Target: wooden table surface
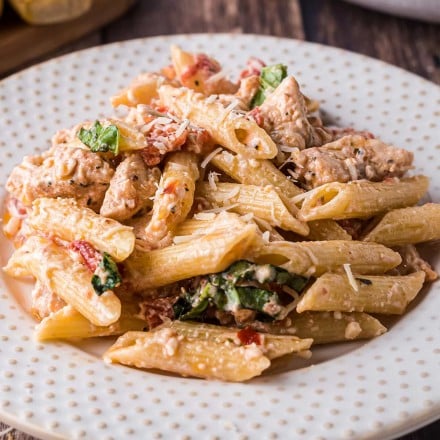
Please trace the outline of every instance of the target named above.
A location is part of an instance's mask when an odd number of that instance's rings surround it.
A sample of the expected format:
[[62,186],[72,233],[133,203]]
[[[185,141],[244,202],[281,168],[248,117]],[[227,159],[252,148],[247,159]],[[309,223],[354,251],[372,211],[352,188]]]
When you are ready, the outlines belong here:
[[[126,15],[102,29],[84,37],[72,44],[65,46],[43,58],[39,58],[33,61],[38,62],[72,51],[110,42],[134,38],[166,34],[182,33],[219,32],[253,33],[295,38],[339,47],[374,57],[409,70],[440,85],[440,25],[431,24],[394,17],[371,11],[337,0],[158,0],[154,1],[140,0]],[[440,439],[440,420],[433,424],[402,437],[401,440],[425,440]],[[35,439],[16,430],[1,435],[8,427],[0,422],[0,440],[30,440]]]

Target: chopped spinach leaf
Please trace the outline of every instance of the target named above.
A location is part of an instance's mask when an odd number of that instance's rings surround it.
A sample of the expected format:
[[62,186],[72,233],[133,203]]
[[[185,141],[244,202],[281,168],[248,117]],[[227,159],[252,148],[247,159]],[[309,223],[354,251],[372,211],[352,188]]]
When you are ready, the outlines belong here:
[[176,319],[203,319],[204,312],[211,306],[224,311],[234,312],[243,308],[256,311],[274,320],[283,310],[278,294],[267,286],[273,283],[281,286],[286,285],[300,293],[309,279],[289,273],[284,269],[268,264],[258,265],[245,260],[239,260],[222,272],[203,277],[198,287],[193,292],[186,292],[182,295],[174,306],[174,315]]
[[119,273],[118,268],[116,264],[108,253],[104,252],[103,257],[91,280],[93,288],[98,296],[102,295],[105,291],[111,290],[120,285],[121,281],[121,277]]
[[254,287],[237,287],[238,297],[239,295],[240,302],[243,308],[254,310],[265,313],[272,316],[279,314],[278,313],[272,314],[266,307],[270,302],[276,305],[280,305],[279,299],[277,294],[273,292],[266,290]]
[[110,151],[117,155],[119,151],[119,129],[114,125],[110,125],[104,128],[99,121],[95,121],[94,125],[89,129],[81,128],[77,136],[85,145],[89,147],[92,152],[106,152]]
[[251,108],[261,105],[269,94],[273,92],[287,75],[287,66],[280,64],[275,64],[277,65],[267,66],[262,68],[260,76],[260,87],[255,95],[252,100],[251,104]]

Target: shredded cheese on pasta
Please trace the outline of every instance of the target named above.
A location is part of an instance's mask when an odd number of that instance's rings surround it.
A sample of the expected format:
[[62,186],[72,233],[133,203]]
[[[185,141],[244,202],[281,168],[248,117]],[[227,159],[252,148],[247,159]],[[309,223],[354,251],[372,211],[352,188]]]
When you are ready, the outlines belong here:
[[342,265],[347,275],[348,280],[354,291],[355,290],[357,293],[359,290],[359,288],[355,279],[352,272],[350,264],[347,263]]
[[220,147],[219,147],[214,150],[207,156],[205,158],[201,163],[200,166],[202,169],[206,168],[206,167],[211,160],[224,149]]

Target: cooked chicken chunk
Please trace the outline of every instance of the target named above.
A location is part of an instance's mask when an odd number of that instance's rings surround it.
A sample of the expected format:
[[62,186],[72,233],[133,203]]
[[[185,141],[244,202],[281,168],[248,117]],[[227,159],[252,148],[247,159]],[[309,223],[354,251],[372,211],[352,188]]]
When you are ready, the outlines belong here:
[[98,212],[102,203],[104,196],[114,172],[111,166],[101,156],[86,149],[69,147],[70,146],[62,145],[55,145],[41,156],[26,156],[21,164],[14,168],[6,184],[6,189],[26,206],[30,205],[34,199],[41,197],[74,197],[80,205],[86,206]]
[[101,215],[112,218],[119,221],[123,221],[131,217],[142,209],[148,206],[152,206],[152,202],[151,197],[155,194],[160,177],[160,170],[157,168],[147,168],[143,160],[139,154],[135,153],[127,156],[118,166],[110,182],[110,185],[105,195],[103,203],[100,210]]
[[255,109],[258,115],[257,121],[269,134],[276,143],[283,146],[296,147],[302,149],[313,146],[319,146],[332,140],[332,136],[321,126],[315,126],[310,123],[307,116],[308,111],[306,101],[300,90],[297,81],[291,76],[284,79],[280,85],[266,99],[263,104]]
[[293,175],[305,189],[310,189],[331,182],[347,182],[360,179],[367,179],[371,181],[380,181],[389,177],[402,177],[411,167],[414,156],[411,152],[388,145],[377,139],[369,139],[359,135],[349,135],[320,147],[316,147],[292,153],[292,161],[294,165]]
[[239,89],[235,95],[246,107],[248,109],[250,108],[252,100],[257,92],[260,86],[260,78],[256,75],[252,75],[241,79]]

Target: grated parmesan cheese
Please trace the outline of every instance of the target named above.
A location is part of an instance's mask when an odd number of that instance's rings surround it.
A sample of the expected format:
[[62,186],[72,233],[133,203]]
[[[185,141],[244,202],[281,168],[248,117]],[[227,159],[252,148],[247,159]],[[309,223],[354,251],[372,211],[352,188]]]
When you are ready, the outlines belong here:
[[176,137],[178,137],[182,135],[183,133],[187,128],[190,124],[190,121],[187,119],[185,119],[180,125],[178,128],[175,133]]
[[342,265],[347,275],[348,280],[352,288],[357,292],[359,291],[359,289],[356,281],[351,270],[351,265],[347,263]]
[[270,239],[270,233],[269,231],[265,231],[264,233],[263,231],[262,238],[265,242],[269,243]]
[[279,146],[280,151],[290,153],[298,153],[300,151],[298,147],[292,147],[284,145],[280,145],[282,146]]
[[362,331],[362,329],[358,322],[350,322],[346,327],[344,335],[346,339],[355,339]]
[[205,102],[208,104],[215,102],[217,99],[218,95],[213,94],[209,96],[207,97],[209,98],[206,98]]
[[310,192],[306,192],[299,194],[295,196],[290,199],[291,203],[296,204],[303,201],[304,200],[309,196]]
[[216,182],[218,182],[218,176],[220,176],[220,173],[214,171],[210,171],[208,174],[208,182],[211,189],[215,191],[217,188]]
[[288,179],[291,178],[296,181],[297,179],[298,181],[298,177],[299,175],[295,171],[291,169],[287,169],[287,173],[288,172],[290,176],[287,177]]
[[222,201],[225,202],[229,200],[230,200],[238,195],[240,191],[240,186],[238,185],[230,191],[226,193],[222,194]]
[[348,169],[350,176],[352,180],[357,180],[358,178],[358,174],[357,169],[354,163],[353,164],[353,159],[352,159],[349,158],[344,161]]
[[188,242],[194,239],[194,235],[189,234],[191,235],[187,235],[175,236],[173,238],[173,243],[175,244],[179,244]]
[[245,222],[249,222],[250,221],[253,219],[254,215],[253,213],[247,213],[247,214],[240,216],[240,219]]
[[235,109],[240,103],[238,99],[236,98],[234,98],[234,99],[225,109],[228,113]]
[[203,212],[195,213],[193,217],[194,219],[199,220],[206,221],[213,220],[216,218],[216,214],[212,212],[208,212],[204,211]]
[[297,305],[300,300],[300,297],[298,293],[293,289],[285,285],[281,289],[290,295],[294,298],[293,301],[286,306],[283,313],[283,317],[287,316],[290,312],[296,309]]
[[223,211],[227,211],[227,210],[236,208],[240,204],[236,203],[231,205],[221,207],[217,207],[212,209],[203,211],[205,213],[219,213]]
[[161,116],[154,119],[148,123],[143,125],[140,129],[140,131],[144,134],[149,132],[153,126],[157,125],[155,124],[161,125],[165,125],[172,122],[172,119],[165,117]]
[[213,158],[223,150],[221,147],[218,147],[207,156],[205,158],[200,165],[202,169],[203,168],[204,169]]
[[220,70],[220,71],[214,74],[205,80],[205,82],[209,83],[211,82],[215,82],[220,80],[224,78],[225,76],[225,74],[223,70]]

